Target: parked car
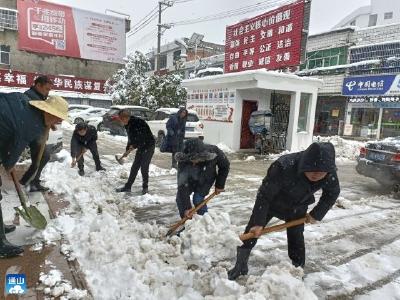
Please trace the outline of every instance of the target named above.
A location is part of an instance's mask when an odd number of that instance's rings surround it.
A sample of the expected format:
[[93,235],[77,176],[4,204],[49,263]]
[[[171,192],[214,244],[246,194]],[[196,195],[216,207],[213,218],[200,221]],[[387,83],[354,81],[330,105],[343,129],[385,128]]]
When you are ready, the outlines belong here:
[[133,115],[142,118],[147,121],[151,119],[152,113],[148,108],[139,106],[114,105],[116,106],[111,106],[109,111],[103,116],[103,122],[97,125],[103,130],[110,131],[111,134],[116,135],[121,135],[126,136],[126,132],[125,129],[119,121],[118,115],[121,110],[125,109],[129,111]]
[[91,117],[85,120],[88,124],[93,126],[99,131],[105,131],[104,127],[103,126],[103,118],[102,116],[98,116],[96,117]]
[[[160,108],[156,110],[156,111],[152,120],[148,121],[149,126],[153,134],[156,138],[158,146],[160,145],[162,140],[167,134],[166,124],[170,116],[176,114],[179,109],[177,108]],[[203,123],[200,121],[196,111],[192,110],[188,110],[188,116],[186,126],[185,139],[194,138],[199,138],[203,139],[204,137],[203,129],[204,127]]]
[[78,110],[74,110],[69,113],[69,117],[71,121],[75,124],[82,122],[86,122],[88,118],[95,117],[101,117],[108,112],[108,109],[97,107],[91,107],[86,109],[77,111]]
[[68,108],[69,113],[81,111],[92,107],[93,106],[88,105],[74,104],[70,104],[69,103]]
[[357,172],[362,175],[373,178],[385,187],[392,188],[398,192],[400,181],[400,135],[399,137],[387,138],[383,141],[367,143],[366,146],[361,148],[359,157],[357,159],[358,163],[356,167]]

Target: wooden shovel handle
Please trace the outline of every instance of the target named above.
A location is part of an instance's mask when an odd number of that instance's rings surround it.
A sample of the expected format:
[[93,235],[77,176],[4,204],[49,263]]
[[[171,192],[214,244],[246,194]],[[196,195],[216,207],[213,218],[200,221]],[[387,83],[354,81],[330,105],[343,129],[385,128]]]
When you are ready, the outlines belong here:
[[[305,217],[300,219],[299,219],[288,222],[281,224],[269,227],[264,228],[262,231],[262,235],[273,232],[280,231],[284,229],[300,225],[305,223],[306,219]],[[249,239],[255,238],[254,233],[250,232],[240,235],[241,242]]]
[[189,219],[199,210],[203,207],[213,198],[218,194],[215,191],[211,194],[198,205],[197,206],[192,208],[189,213],[189,217],[185,217],[180,220],[180,221],[173,225],[171,227],[166,236],[171,235],[181,226]]
[[26,208],[26,201],[25,194],[24,194],[18,181],[15,174],[15,171],[11,171],[10,174],[14,184],[16,190],[20,200],[21,204],[22,205],[25,210]]

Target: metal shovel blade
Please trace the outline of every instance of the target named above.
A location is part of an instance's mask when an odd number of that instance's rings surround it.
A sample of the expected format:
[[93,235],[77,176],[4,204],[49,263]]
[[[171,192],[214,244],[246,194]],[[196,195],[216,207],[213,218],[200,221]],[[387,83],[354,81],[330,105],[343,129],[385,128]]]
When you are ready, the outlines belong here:
[[37,207],[33,206],[29,206],[29,207],[22,208],[20,207],[16,207],[14,208],[17,213],[29,224],[33,227],[41,230],[45,229],[47,225],[47,221],[45,218],[37,208]]
[[119,159],[117,155],[115,155],[115,158],[120,165],[124,165],[123,164],[122,158],[123,159],[122,157],[120,158]]

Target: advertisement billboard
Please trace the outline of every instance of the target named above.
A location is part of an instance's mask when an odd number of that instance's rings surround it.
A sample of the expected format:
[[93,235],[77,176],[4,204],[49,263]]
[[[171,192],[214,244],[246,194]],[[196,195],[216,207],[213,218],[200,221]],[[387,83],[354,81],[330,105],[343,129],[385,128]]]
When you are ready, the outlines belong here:
[[305,46],[310,13],[309,12],[311,3],[301,0],[278,8],[255,17],[227,27],[226,32],[225,55],[225,73],[237,72],[265,68],[269,70],[279,69],[287,67],[298,66],[301,62],[302,52],[305,51]]
[[123,58],[125,55],[125,19],[116,17],[87,11],[66,6],[43,1],[33,0],[18,0],[17,4],[18,14],[18,29],[19,35],[18,46],[20,50],[86,59],[96,60],[115,63],[123,63]]
[[[84,78],[80,78],[67,76],[57,76],[47,75],[53,81],[53,90],[67,91],[85,93],[98,93],[105,94],[104,90],[105,80],[97,80]],[[30,73],[26,72],[5,70],[0,69],[0,86],[23,88],[27,88],[31,87],[34,83],[34,81],[38,75],[34,73]]]
[[348,77],[344,79],[343,84],[342,91],[342,95],[347,96],[379,95],[400,95],[400,75],[377,75],[375,76],[370,76]]

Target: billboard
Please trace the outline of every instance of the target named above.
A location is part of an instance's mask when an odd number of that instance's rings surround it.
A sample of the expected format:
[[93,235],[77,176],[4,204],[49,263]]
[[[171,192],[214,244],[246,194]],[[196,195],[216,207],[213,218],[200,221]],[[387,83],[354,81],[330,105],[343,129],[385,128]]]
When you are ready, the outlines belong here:
[[227,27],[226,32],[225,55],[225,73],[237,72],[265,68],[271,70],[300,65],[305,46],[310,14],[310,3],[304,0],[300,0],[255,17]]
[[[85,93],[105,93],[104,90],[105,80],[96,80],[84,78],[71,77],[67,76],[57,76],[47,75],[53,81],[53,90],[67,91]],[[30,73],[26,72],[5,70],[0,69],[0,86],[23,88],[27,88],[31,87],[34,83],[34,81],[38,75],[34,73]]]
[[86,59],[97,60],[115,63],[122,63],[125,55],[125,19],[107,15],[91,12],[62,5],[36,0],[18,0],[17,7],[19,15],[18,20],[19,35],[18,46],[20,50]]
[[348,77],[344,79],[343,84],[342,91],[342,95],[347,96],[379,95],[400,95],[400,75],[377,75],[375,76],[370,76]]
[[233,122],[233,118],[236,95],[235,90],[221,89],[191,90],[188,91],[186,108],[190,109],[195,110],[199,116],[200,119],[210,121],[229,122]]

